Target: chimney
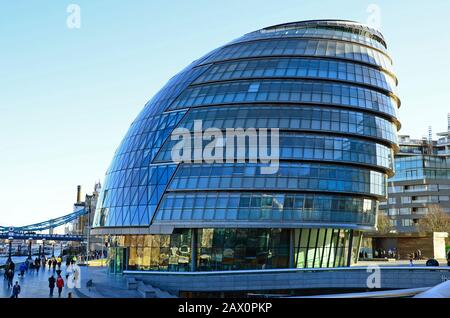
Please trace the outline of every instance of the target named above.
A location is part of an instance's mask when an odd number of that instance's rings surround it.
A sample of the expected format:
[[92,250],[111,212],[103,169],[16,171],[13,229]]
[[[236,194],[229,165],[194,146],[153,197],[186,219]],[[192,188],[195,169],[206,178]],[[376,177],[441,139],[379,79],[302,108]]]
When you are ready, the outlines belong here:
[[77,199],[76,203],[81,203],[81,185],[78,185],[77,188]]

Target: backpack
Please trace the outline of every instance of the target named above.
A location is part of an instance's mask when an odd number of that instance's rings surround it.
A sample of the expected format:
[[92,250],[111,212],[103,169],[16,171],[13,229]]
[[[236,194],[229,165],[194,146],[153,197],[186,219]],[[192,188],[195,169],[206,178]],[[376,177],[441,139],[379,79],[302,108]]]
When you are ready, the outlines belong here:
[[64,282],[62,278],[60,276],[59,278],[58,276],[57,281],[56,283],[58,288],[62,288],[64,286]]

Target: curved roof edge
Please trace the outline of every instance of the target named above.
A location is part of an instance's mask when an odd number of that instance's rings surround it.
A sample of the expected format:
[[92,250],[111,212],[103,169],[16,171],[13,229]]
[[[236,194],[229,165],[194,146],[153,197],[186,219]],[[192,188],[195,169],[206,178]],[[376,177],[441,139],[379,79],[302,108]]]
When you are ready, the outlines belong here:
[[293,27],[297,26],[318,25],[326,25],[346,26],[350,28],[357,29],[371,33],[374,36],[386,47],[387,47],[385,40],[381,32],[373,27],[362,23],[350,20],[336,19],[317,19],[313,20],[296,21],[278,24],[262,28],[253,32],[268,31],[283,27]]

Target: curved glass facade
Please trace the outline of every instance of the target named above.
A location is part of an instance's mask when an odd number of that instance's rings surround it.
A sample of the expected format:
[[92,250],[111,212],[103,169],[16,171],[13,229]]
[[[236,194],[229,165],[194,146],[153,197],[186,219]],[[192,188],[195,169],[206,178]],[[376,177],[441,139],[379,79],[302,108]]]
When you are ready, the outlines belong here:
[[[397,82],[383,36],[377,31],[354,22],[334,20],[318,20],[284,24],[255,31],[214,50],[192,63],[174,77],[149,101],[133,123],[116,152],[107,173],[94,220],[93,234],[111,235],[113,248],[123,248],[126,256],[122,262],[130,269],[168,271],[198,271],[347,266],[356,261],[362,231],[374,228],[379,201],[386,198],[386,178],[394,174],[393,155],[397,148],[398,110]],[[211,129],[224,133],[230,129],[277,129],[278,143],[277,171],[269,174],[262,173],[263,163],[239,160],[216,162],[180,162],[172,159],[172,152],[179,141],[173,137],[174,130],[194,131],[196,121],[201,121],[203,130]],[[199,143],[190,135],[190,155],[200,152],[210,142],[205,138]],[[245,143],[233,150],[232,155],[243,154],[248,158],[251,151]],[[268,153],[274,153],[276,146],[268,145]]]
[[269,59],[245,60],[231,61],[218,64],[211,67],[194,82],[196,84],[215,81],[221,81],[248,78],[308,78],[328,80],[338,80],[372,86],[395,94],[396,88],[396,84],[393,78],[388,74],[382,71],[366,66],[342,61],[321,60],[305,58],[267,58]]

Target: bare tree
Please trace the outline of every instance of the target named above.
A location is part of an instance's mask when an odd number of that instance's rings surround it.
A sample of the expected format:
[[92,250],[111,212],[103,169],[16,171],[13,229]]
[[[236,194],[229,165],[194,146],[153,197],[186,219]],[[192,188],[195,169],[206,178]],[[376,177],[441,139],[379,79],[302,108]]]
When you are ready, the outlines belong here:
[[438,205],[429,205],[428,208],[428,212],[419,222],[419,230],[422,232],[445,232],[450,233],[450,216],[448,213],[444,212],[442,208]]
[[378,213],[377,220],[377,232],[382,234],[386,234],[392,231],[393,229],[392,225],[391,224],[390,219],[386,214],[382,213]]

